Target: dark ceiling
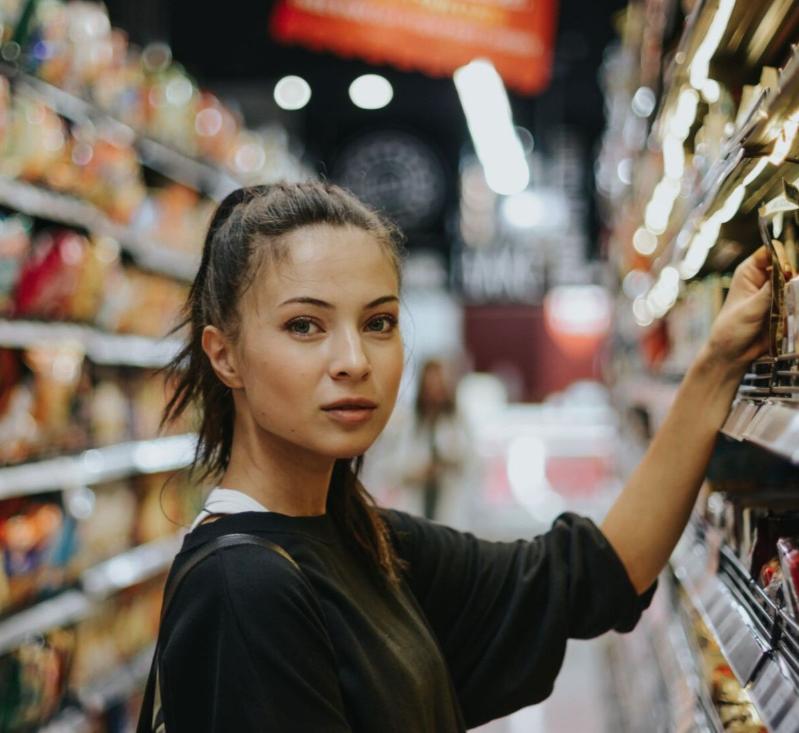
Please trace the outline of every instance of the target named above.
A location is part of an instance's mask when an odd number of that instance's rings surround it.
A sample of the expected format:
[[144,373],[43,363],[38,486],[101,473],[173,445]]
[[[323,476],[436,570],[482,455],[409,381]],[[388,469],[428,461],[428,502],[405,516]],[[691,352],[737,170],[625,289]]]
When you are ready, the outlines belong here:
[[[434,78],[387,68],[378,69],[394,86],[394,100],[381,111],[363,111],[352,106],[346,91],[353,77],[376,68],[361,62],[280,45],[270,40],[267,30],[272,0],[227,0],[223,3],[198,3],[194,0],[106,0],[114,24],[126,29],[139,45],[152,40],[168,40],[175,56],[203,85],[238,101],[249,125],[257,125],[277,116],[305,143],[308,160],[323,174],[329,175],[344,144],[372,130],[396,128],[420,138],[436,150],[448,174],[447,201],[450,213],[457,196],[456,172],[461,151],[469,144],[466,126],[451,78]],[[604,50],[613,37],[612,15],[626,4],[625,0],[561,0],[553,76],[549,90],[535,97],[510,96],[516,124],[530,128],[539,149],[546,151],[548,137],[558,126],[571,126],[583,141],[586,167],[584,192],[592,197],[592,158],[604,124],[602,96],[596,79]],[[271,102],[274,80],[291,72],[307,78],[314,92],[310,103],[302,112],[284,113]],[[446,211],[432,229],[433,237],[446,240]],[[597,231],[593,214],[590,229]]]

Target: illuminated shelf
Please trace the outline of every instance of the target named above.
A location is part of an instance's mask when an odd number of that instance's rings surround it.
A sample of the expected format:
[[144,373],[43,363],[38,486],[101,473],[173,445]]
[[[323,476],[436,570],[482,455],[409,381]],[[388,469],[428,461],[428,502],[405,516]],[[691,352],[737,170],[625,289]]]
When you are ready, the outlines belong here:
[[671,565],[678,580],[684,587],[692,603],[715,638],[727,662],[741,685],[746,688],[752,701],[769,730],[778,733],[794,733],[799,727],[799,626],[771,601],[744,569],[730,549],[722,545],[715,560],[711,554],[699,528],[690,524],[671,558]]
[[85,594],[74,590],[70,590],[47,600],[43,601],[0,622],[0,655],[10,651],[22,644],[25,640],[59,626],[72,625],[94,613],[95,606]]
[[79,454],[0,468],[0,499],[102,483],[133,475],[171,471],[187,467],[193,458],[197,438],[192,434],[188,434],[141,441],[135,441],[86,450]]
[[155,243],[135,232],[130,228],[112,221],[96,207],[80,199],[57,193],[0,174],[0,204],[27,215],[82,228],[96,234],[112,237],[144,268],[181,280],[190,282],[193,278],[199,263],[199,259]]
[[740,398],[734,404],[727,421],[722,429],[722,433],[733,439],[752,443],[768,450],[794,463],[799,465],[799,409],[795,406],[769,401],[759,402]]
[[77,324],[0,319],[0,347],[15,348],[28,348],[41,344],[50,344],[62,342],[71,342],[80,344],[89,360],[97,364],[131,366],[146,368],[159,368],[165,366],[178,352],[182,346],[181,342],[175,339],[165,339],[157,340],[135,335],[106,333],[87,326]]
[[7,66],[0,66],[0,70],[15,81],[18,85],[39,97],[58,114],[75,122],[90,121],[103,126],[120,138],[132,141],[138,151],[141,163],[170,179],[201,192],[208,192],[213,199],[220,200],[231,191],[244,185],[221,166],[194,158],[140,133],[94,105],[64,90],[35,77],[20,72]]
[[81,587],[92,599],[102,599],[122,589],[145,581],[167,571],[174,557],[180,549],[183,537],[182,532],[178,534],[140,545],[84,571],[81,576]]

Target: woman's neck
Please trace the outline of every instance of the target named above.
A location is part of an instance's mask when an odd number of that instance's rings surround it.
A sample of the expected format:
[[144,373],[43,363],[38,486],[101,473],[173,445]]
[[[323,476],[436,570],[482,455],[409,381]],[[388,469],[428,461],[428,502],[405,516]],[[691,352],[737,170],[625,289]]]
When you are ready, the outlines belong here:
[[237,424],[233,436],[230,462],[219,483],[222,487],[241,491],[251,496],[271,511],[292,516],[314,516],[326,513],[327,496],[335,460],[309,452],[260,430],[244,429]]

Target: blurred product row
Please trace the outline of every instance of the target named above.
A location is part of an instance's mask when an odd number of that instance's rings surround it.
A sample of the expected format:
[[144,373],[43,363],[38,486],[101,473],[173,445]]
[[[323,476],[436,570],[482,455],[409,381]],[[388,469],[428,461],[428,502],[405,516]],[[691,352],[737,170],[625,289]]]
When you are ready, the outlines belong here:
[[177,340],[160,341],[177,324],[214,203],[236,186],[307,175],[282,127],[248,130],[237,111],[197,86],[162,43],[136,49],[110,22],[103,5],[89,2],[12,2],[0,6],[0,493],[0,731],[122,731],[134,725],[157,630],[164,576],[185,530],[203,503],[200,487],[179,470],[190,462],[194,444],[190,417],[163,433],[158,423],[171,390],[157,370],[175,354]]

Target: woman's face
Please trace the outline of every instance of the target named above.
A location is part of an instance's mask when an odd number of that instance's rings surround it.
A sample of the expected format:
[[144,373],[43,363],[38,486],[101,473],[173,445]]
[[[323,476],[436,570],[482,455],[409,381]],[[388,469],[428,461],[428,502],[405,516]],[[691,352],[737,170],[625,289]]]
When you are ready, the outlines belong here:
[[244,405],[262,432],[318,455],[333,458],[347,458],[362,454],[377,438],[394,408],[403,367],[403,348],[399,328],[398,276],[389,255],[372,234],[355,227],[316,225],[299,229],[284,237],[287,258],[263,268],[240,302],[241,330],[234,350],[241,387],[236,409]]

